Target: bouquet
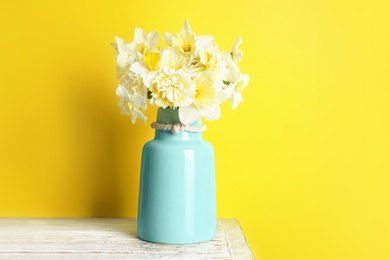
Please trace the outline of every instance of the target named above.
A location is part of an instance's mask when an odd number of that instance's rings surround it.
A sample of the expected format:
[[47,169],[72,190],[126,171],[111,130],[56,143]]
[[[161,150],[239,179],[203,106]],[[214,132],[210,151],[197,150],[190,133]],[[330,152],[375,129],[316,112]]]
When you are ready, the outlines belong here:
[[160,41],[158,33],[154,31],[147,34],[140,28],[135,29],[133,42],[127,43],[119,37],[115,37],[116,42],[114,46],[116,50],[117,70],[117,77],[120,82],[115,92],[120,99],[119,105],[123,114],[130,115],[133,125],[138,117],[146,123],[146,118],[143,112],[147,109],[149,99],[151,105],[164,108],[178,109],[180,121],[184,125],[188,125],[201,118],[208,120],[214,120],[219,118],[221,114],[219,105],[223,102],[229,100],[234,110],[243,99],[241,92],[248,84],[249,76],[240,72],[237,63],[242,59],[243,53],[238,48],[242,41],[239,36],[230,52],[220,51],[212,36],[198,36],[191,30],[189,22],[186,20],[181,31],[176,34],[166,32],[163,36],[163,40],[166,46],[159,48],[155,47]]

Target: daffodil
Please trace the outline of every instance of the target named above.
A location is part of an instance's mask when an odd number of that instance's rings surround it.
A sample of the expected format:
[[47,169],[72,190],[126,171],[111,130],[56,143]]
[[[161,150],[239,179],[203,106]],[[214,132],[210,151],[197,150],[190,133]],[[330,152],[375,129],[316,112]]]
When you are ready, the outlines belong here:
[[161,55],[160,52],[156,51],[145,53],[140,60],[141,61],[135,62],[130,66],[130,71],[137,73],[141,75],[145,73],[147,73],[151,71],[155,71],[159,70],[160,66]]
[[191,77],[192,61],[193,59],[182,55],[180,49],[176,47],[171,47],[163,52],[162,58],[161,61],[160,66],[164,68],[168,68],[178,70],[182,70],[186,73]]
[[232,109],[236,109],[239,104],[239,103],[243,101],[242,92],[243,90],[247,85],[249,81],[249,75],[245,74],[240,74],[240,75],[236,82],[231,82],[225,92],[231,98],[229,98],[232,104]]
[[143,110],[145,110],[147,105],[147,95],[148,91],[145,85],[141,76],[141,75],[131,72],[129,72],[129,78],[131,78],[130,84],[127,86],[126,86],[129,91],[134,94],[137,94],[143,97],[143,102],[141,103],[139,103]]
[[198,36],[192,31],[188,20],[185,20],[182,30],[178,34],[166,33],[164,34],[163,39],[166,44],[170,46],[175,46],[179,47],[183,54],[187,56],[194,55],[198,51],[204,48],[208,47],[214,42],[214,38],[211,36]]
[[204,69],[213,72],[216,76],[221,77],[227,72],[226,67],[226,63],[224,62],[222,54],[219,51],[217,46],[215,45],[214,45],[206,49],[201,50],[199,53],[199,62],[203,65]]
[[228,71],[227,70],[226,73],[230,73],[231,72],[228,72],[233,69],[234,70],[239,71],[239,69],[237,65],[233,60],[231,53],[225,52],[221,52],[220,54],[220,58],[223,62],[226,67],[225,67]]
[[192,103],[192,97],[195,92],[195,86],[192,81],[190,77],[182,70],[177,70],[169,68],[161,68],[159,71],[146,74],[144,78],[144,82],[147,87],[151,93],[151,104],[154,105],[165,108],[170,107],[174,108],[187,106]]
[[135,123],[137,118],[138,118],[142,119],[145,123],[146,125],[146,119],[147,119],[144,115],[139,109],[139,107],[146,107],[145,101],[144,97],[136,93],[132,95],[130,95],[129,91],[123,85],[119,85],[116,91],[117,96],[120,97],[119,107],[121,108],[123,114],[131,116],[131,120],[133,124]]
[[155,47],[159,41],[159,36],[157,32],[153,31],[149,33],[146,35],[142,28],[136,28],[134,32],[134,38],[132,44],[131,42],[131,47],[139,54],[143,55],[149,52],[154,50]]
[[118,64],[118,65],[120,68],[124,68],[130,64],[136,57],[133,56],[133,45],[131,44],[127,44],[122,38],[115,36],[116,44],[114,44],[115,49],[116,47],[117,55],[116,59]]
[[193,103],[189,106],[179,108],[179,116],[182,123],[186,125],[190,125],[201,117],[202,117],[208,120],[217,120],[220,116],[220,110],[219,103],[223,100],[219,100],[219,90],[216,84],[216,79],[212,72],[208,71],[203,72],[198,74],[194,80],[195,88],[195,93],[193,97]]

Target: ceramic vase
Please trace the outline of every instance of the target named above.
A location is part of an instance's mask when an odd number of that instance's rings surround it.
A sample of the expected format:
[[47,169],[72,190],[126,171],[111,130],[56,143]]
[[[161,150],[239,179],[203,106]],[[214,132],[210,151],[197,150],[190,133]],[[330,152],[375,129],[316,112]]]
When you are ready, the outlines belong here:
[[[212,240],[216,233],[216,198],[214,152],[212,145],[202,139],[202,133],[189,132],[185,131],[175,134],[169,131],[155,129],[155,138],[145,144],[142,151],[138,214],[138,237],[143,240],[151,242],[167,244],[182,244],[197,243]],[[178,109],[158,108],[156,123],[167,124],[175,124],[179,122]],[[191,125],[196,126],[201,124],[200,119]]]

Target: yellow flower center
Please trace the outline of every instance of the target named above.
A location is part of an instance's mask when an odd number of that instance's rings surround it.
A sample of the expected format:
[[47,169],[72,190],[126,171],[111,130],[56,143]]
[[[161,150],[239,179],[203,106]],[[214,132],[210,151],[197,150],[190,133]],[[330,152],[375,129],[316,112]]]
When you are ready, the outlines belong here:
[[138,43],[136,48],[139,53],[144,54],[146,49],[146,45],[144,43],[140,43],[139,45]]
[[186,52],[191,52],[192,48],[191,44],[187,44],[189,43],[185,44],[182,46],[183,51]]
[[133,109],[133,105],[129,102],[128,101],[124,101],[124,108],[125,108],[127,112],[131,113],[132,109]]
[[172,41],[173,45],[177,46],[181,48],[183,52],[187,54],[192,52],[195,48],[195,35],[193,32],[185,31],[181,31],[179,34],[174,37],[173,37]]
[[161,56],[159,52],[152,52],[148,53],[143,56],[143,60],[149,69],[149,70],[154,71],[159,69],[159,62],[161,58]]

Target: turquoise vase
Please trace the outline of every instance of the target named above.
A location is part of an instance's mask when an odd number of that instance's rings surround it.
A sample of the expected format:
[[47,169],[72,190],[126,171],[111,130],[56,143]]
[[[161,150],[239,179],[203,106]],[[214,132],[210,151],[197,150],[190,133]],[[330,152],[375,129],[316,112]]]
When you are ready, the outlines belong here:
[[[142,153],[138,214],[138,237],[143,240],[151,242],[167,244],[184,244],[204,242],[214,239],[216,232],[216,202],[215,179],[214,152],[211,144],[202,139],[202,133],[183,132],[175,134],[170,131],[155,130],[155,138],[144,145]],[[174,124],[179,122],[178,109],[159,108],[157,116],[157,123],[166,124]],[[191,125],[196,126],[201,124],[199,120]]]

